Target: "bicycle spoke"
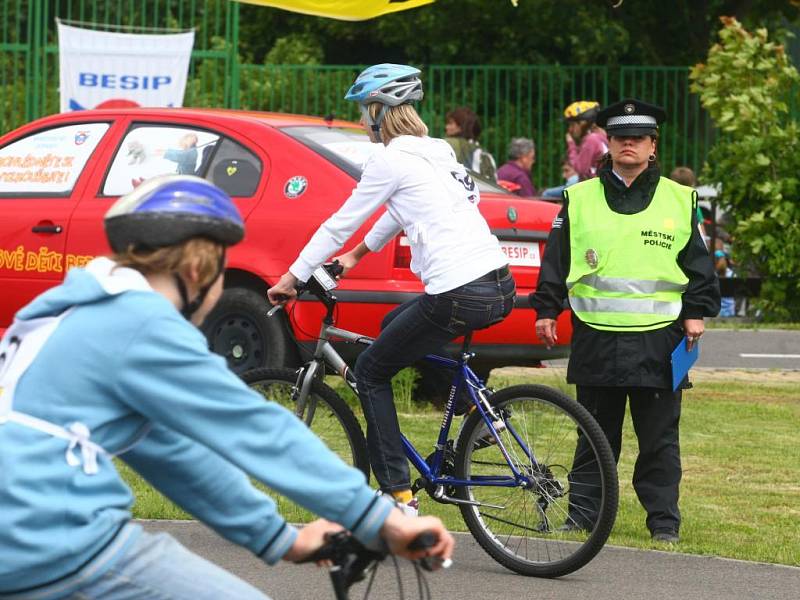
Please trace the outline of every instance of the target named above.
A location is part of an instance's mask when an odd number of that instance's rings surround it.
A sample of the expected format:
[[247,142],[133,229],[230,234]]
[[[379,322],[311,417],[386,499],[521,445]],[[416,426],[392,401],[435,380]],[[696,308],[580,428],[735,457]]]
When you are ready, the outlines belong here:
[[[365,441],[357,421],[348,407],[332,389],[320,382],[314,382],[303,404],[303,409],[298,411],[297,386],[297,375],[293,370],[278,368],[263,368],[244,373],[243,379],[255,391],[262,395],[266,400],[280,404],[295,414],[335,453],[345,462],[360,469],[367,474],[368,466]],[[284,515],[293,520],[300,521],[310,520],[312,515],[280,495],[270,492],[279,504]]]

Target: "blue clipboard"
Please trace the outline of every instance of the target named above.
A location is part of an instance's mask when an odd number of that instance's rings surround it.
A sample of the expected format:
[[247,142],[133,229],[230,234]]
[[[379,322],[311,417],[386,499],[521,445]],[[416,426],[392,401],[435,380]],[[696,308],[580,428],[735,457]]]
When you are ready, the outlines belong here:
[[688,339],[684,336],[671,355],[673,391],[676,391],[683,380],[699,357],[699,340],[695,340],[692,351],[687,351],[686,344]]

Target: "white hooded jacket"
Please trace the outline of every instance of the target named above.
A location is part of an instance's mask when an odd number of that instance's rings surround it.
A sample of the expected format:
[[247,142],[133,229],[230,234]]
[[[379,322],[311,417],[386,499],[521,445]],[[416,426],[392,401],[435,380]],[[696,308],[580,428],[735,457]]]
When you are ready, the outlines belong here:
[[454,289],[508,263],[507,259],[478,209],[480,198],[478,187],[461,164],[457,162],[451,147],[443,140],[429,137],[399,136],[371,156],[365,166],[360,182],[339,210],[321,225],[289,270],[302,281],[306,281],[319,265],[339,250],[352,235],[376,210],[385,205],[386,211],[365,236],[364,242],[371,251],[378,251],[402,230],[407,236],[412,253],[411,270],[422,280],[427,294],[438,294]]

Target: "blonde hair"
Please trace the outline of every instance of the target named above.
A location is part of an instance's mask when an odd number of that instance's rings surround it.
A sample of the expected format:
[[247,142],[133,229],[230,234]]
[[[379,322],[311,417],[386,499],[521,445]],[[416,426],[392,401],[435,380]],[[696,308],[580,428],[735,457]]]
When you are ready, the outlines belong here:
[[[381,135],[384,143],[388,143],[392,139],[404,135],[408,135],[422,137],[428,135],[428,128],[419,116],[415,109],[409,104],[402,104],[397,106],[389,107],[386,112],[380,127]],[[374,122],[383,106],[379,103],[371,103],[368,108],[371,117]]]
[[180,244],[154,249],[138,250],[131,246],[126,250],[115,254],[111,257],[118,266],[132,268],[145,275],[161,273],[187,273],[193,263],[197,265],[199,277],[198,286],[202,287],[213,283],[218,273],[219,263],[223,253],[223,247],[219,244],[208,239],[196,237],[185,241]]

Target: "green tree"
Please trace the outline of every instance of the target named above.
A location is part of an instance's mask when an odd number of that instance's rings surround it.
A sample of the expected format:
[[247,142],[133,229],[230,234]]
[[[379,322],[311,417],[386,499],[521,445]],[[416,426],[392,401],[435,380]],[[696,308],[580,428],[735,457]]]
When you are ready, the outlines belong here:
[[766,29],[762,28],[750,33],[734,18],[724,17],[718,43],[711,47],[706,64],[697,64],[692,71],[693,88],[719,128],[718,141],[709,153],[705,176],[707,180],[721,182],[724,203],[728,206],[734,221],[735,252],[738,262],[756,266],[765,279],[761,295],[770,318],[800,320],[800,182],[800,126],[790,118],[788,99],[797,94],[800,77],[787,58],[783,45],[770,40]]
[[363,22],[345,22],[306,16],[260,6],[241,5],[241,39],[245,53],[260,63],[276,41],[290,33],[309,34],[318,40],[326,64],[359,64],[379,62],[406,62],[416,64],[547,64],[612,65],[620,64],[687,65],[701,60],[712,40],[719,15],[735,15],[747,25],[770,26],[798,21],[798,7],[784,0],[671,0],[667,2],[644,2],[640,0],[626,0],[616,9],[616,0],[519,0],[517,8],[508,0],[438,0],[433,4]]

